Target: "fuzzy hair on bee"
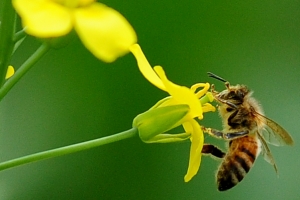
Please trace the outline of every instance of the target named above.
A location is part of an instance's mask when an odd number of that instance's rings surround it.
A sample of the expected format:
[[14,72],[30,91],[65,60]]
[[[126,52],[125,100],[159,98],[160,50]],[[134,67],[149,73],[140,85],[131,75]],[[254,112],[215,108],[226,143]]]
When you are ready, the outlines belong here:
[[223,132],[229,133],[230,132],[235,132],[248,130],[250,134],[265,126],[265,122],[264,118],[260,117],[264,113],[262,108],[256,99],[252,97],[253,92],[249,90],[246,86],[242,85],[237,85],[235,86],[228,86],[228,89],[221,92],[217,94],[217,98],[230,102],[229,106],[225,103],[226,104],[221,104],[218,108],[219,114],[222,120],[223,124]]

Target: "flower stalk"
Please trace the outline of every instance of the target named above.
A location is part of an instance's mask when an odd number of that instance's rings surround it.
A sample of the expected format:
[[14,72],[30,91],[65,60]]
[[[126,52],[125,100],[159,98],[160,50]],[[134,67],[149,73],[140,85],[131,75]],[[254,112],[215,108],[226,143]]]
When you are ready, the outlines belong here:
[[9,64],[14,47],[14,43],[13,40],[15,32],[16,14],[12,6],[12,4],[11,0],[1,0],[0,3],[0,17],[1,21],[0,28],[0,87],[4,84],[7,68]]
[[1,101],[14,85],[24,76],[39,59],[46,53],[47,53],[50,48],[48,45],[44,43],[26,60],[11,78],[7,80],[0,90],[0,101]]
[[26,31],[25,33],[25,28],[21,30],[16,33],[15,34],[13,38],[13,40],[15,43],[27,36]]
[[138,132],[136,128],[133,128],[126,131],[121,132],[116,134],[100,138],[84,142],[71,145],[58,148],[33,154],[26,156],[14,159],[0,163],[0,171],[11,168],[30,163],[38,161],[56,157],[73,153],[86,150],[97,147],[103,145],[116,142],[122,140],[133,137],[133,136],[137,135]]

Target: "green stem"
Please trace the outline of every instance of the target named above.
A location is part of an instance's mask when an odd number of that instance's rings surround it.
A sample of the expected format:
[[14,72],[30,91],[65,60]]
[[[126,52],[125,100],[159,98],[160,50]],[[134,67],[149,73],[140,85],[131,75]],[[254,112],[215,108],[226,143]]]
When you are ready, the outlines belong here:
[[121,132],[113,135],[101,138],[88,141],[63,147],[46,151],[33,154],[15,159],[0,163],[0,171],[3,170],[22,165],[29,163],[46,159],[64,155],[86,150],[103,145],[115,142],[135,136],[138,132],[137,128],[133,128],[126,131]]
[[11,0],[1,0],[0,3],[0,17],[1,21],[0,32],[0,87],[4,84],[6,72],[7,72],[7,68],[11,59],[12,52],[14,47],[13,37],[14,37],[15,32],[16,14],[12,6],[12,4]]
[[15,43],[27,36],[26,31],[25,33],[25,29],[20,30],[22,31],[17,32],[14,36],[13,40]]
[[15,42],[14,48],[12,54],[13,56],[14,53],[19,47],[23,42],[25,40],[26,36],[25,36],[19,40]]
[[0,90],[0,102],[4,97],[10,90],[31,68],[50,48],[47,44],[43,44],[28,58],[16,72],[12,77],[7,80]]

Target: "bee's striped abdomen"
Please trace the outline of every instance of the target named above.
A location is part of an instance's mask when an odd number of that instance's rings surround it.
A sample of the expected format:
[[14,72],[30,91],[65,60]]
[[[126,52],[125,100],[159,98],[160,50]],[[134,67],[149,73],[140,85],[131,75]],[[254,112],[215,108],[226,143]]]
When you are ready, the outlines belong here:
[[260,144],[259,140],[255,137],[249,136],[244,137],[235,139],[230,141],[229,148],[228,152],[220,166],[217,175],[218,190],[223,191],[227,190],[233,187],[241,181],[252,167],[256,158],[260,152]]

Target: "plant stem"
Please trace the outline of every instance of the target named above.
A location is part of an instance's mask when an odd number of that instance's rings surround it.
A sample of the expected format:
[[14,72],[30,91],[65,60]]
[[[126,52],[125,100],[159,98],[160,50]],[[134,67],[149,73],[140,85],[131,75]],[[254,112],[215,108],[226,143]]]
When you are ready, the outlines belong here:
[[4,97],[10,90],[31,68],[50,48],[47,44],[44,43],[28,58],[16,72],[12,77],[7,80],[0,90],[0,102]]
[[136,128],[133,128],[126,131],[125,131],[109,136],[84,142],[71,145],[46,151],[33,154],[15,159],[14,159],[0,163],[0,171],[3,170],[22,165],[29,163],[46,159],[64,155],[86,150],[103,145],[115,142],[132,137],[136,135],[138,131]]
[[15,43],[22,39],[23,38],[27,36],[26,31],[25,33],[25,29],[23,29],[21,30],[14,35],[13,40]]
[[7,72],[7,68],[11,59],[12,52],[14,47],[13,36],[14,38],[16,19],[16,14],[12,6],[12,4],[11,0],[1,0],[0,3],[0,17],[1,21],[0,32],[0,87],[4,84],[6,72]]
[[23,42],[25,39],[27,35],[25,31],[25,29],[24,27],[21,31],[17,32],[14,36],[13,41],[15,43],[12,53],[13,56],[14,53]]

